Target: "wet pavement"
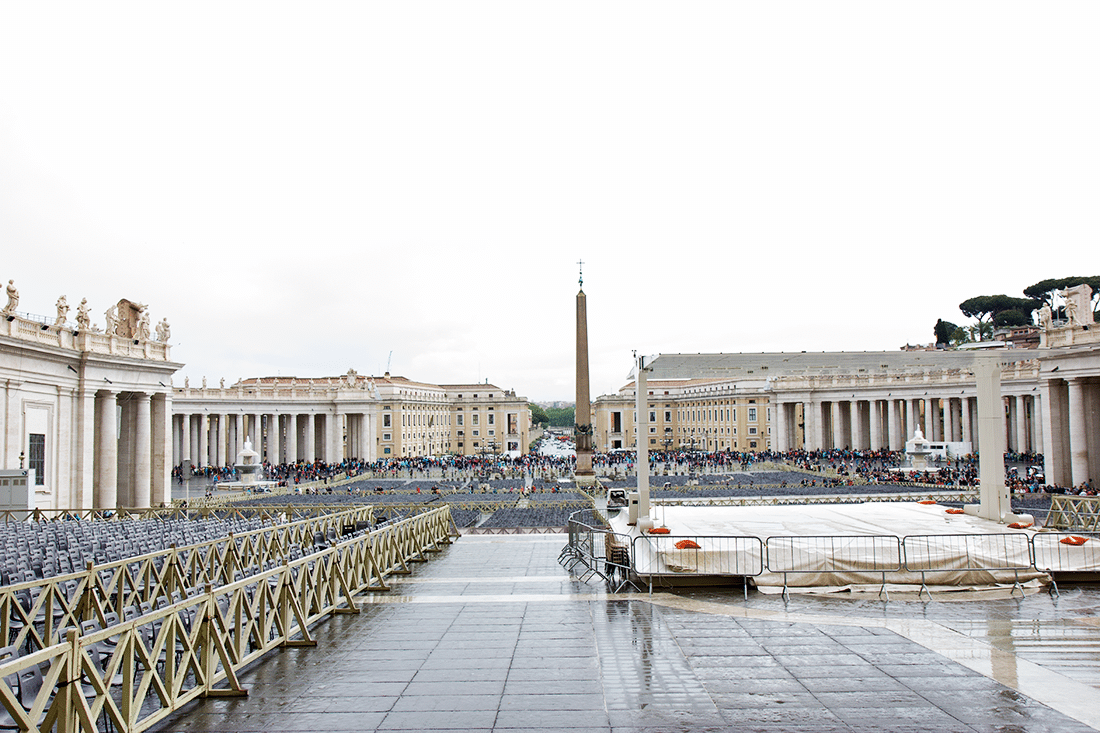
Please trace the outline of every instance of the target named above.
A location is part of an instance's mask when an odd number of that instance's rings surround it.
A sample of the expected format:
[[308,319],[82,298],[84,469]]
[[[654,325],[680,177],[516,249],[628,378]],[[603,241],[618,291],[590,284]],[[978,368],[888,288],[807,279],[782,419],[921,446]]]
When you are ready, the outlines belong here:
[[314,627],[319,646],[274,651],[241,674],[248,698],[198,701],[152,729],[162,731],[494,730],[499,731],[792,731],[1100,731],[1100,589],[1064,586],[1058,598],[1042,592],[1025,597],[942,595],[930,603],[895,595],[887,604],[872,597],[769,596],[752,592],[746,602],[740,589],[610,595],[597,581],[586,585],[569,576],[556,562],[565,535],[466,536],[408,576],[394,581],[392,592],[363,596],[361,615],[334,617]]

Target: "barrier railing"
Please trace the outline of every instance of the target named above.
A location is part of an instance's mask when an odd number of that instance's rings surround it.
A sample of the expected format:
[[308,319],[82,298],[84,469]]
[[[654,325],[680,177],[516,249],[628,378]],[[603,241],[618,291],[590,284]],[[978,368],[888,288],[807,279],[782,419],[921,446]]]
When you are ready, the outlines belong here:
[[613,592],[619,592],[625,585],[630,584],[630,572],[632,564],[630,536],[613,532],[605,528],[593,527],[571,518],[567,525],[568,541],[559,556],[559,562],[571,573],[581,568],[580,575],[583,582],[594,576],[599,577],[607,583]]
[[851,536],[771,536],[765,541],[767,569],[774,573],[783,573],[783,597],[789,597],[788,574],[812,574],[861,572],[881,575],[880,597],[886,594],[886,572],[899,572],[902,566],[902,541],[894,535],[855,535]]
[[1100,532],[1100,496],[1081,496],[1052,494],[1051,499],[1051,507],[1045,522],[1046,526],[1074,532]]
[[927,591],[926,573],[939,572],[1013,571],[1015,577],[1014,590],[1019,589],[1023,593],[1019,580],[1019,571],[1033,568],[1030,539],[1024,531],[1015,533],[993,534],[913,535],[904,537],[902,542],[905,561],[904,566],[907,571],[920,573],[922,584],[919,594]]
[[[919,594],[930,593],[926,580],[931,573],[1013,572],[1013,589],[1022,591],[1019,572],[1100,574],[1100,537],[1041,532],[1032,534],[1024,531],[1010,533],[931,535],[770,536],[765,540],[752,536],[644,535],[632,538],[570,519],[567,542],[558,559],[571,573],[580,568],[581,581],[594,576],[609,580],[604,565],[616,544],[618,553],[614,565],[622,577],[649,580],[673,577],[742,577],[747,586],[748,578],[768,573],[783,574],[783,597],[789,597],[789,574],[863,573],[881,577],[880,597],[887,597],[887,573],[920,573],[921,583]],[[1051,593],[1057,593],[1057,586],[1052,582]],[[622,554],[629,541],[629,554]],[[619,581],[619,589],[628,581]]]
[[450,541],[452,527],[447,506],[350,539],[327,549],[218,587],[208,583],[201,593],[141,614],[129,607],[123,621],[97,630],[92,621],[66,630],[64,641],[19,657],[12,648],[0,649],[0,701],[20,730],[96,731],[101,721],[124,733],[142,732],[196,697],[245,695],[236,672],[272,649],[283,646],[315,644],[309,627],[332,613],[358,613],[353,597],[362,591],[384,589],[386,575],[407,569],[408,562],[425,557]]
[[356,507],[344,511],[231,535],[182,547],[175,547],[98,565],[89,564],[84,571],[0,587],[0,637],[19,648],[41,649],[60,642],[59,630],[93,619],[104,624],[108,613],[120,614],[126,606],[137,606],[208,584],[218,586],[233,582],[239,575],[252,575],[273,564],[318,548],[318,532],[324,539],[324,546],[343,535],[347,528],[368,528],[373,520],[372,507]]
[[933,491],[931,492],[908,492],[865,494],[793,495],[779,496],[725,497],[710,497],[682,498],[661,497],[652,500],[653,505],[680,506],[764,506],[799,504],[844,504],[871,501],[877,502],[886,501],[908,502],[926,500],[936,501],[940,503],[970,503],[976,499],[976,491]]
[[697,575],[742,577],[746,596],[748,578],[760,575],[764,568],[765,549],[762,540],[756,536],[672,535],[645,535],[635,537],[632,543],[633,566],[636,572],[647,577],[652,588],[653,578],[682,575],[686,573]]
[[192,519],[213,518],[224,519],[237,518],[242,519],[309,518],[339,511],[346,511],[354,506],[366,506],[371,504],[368,496],[359,504],[328,505],[291,504],[281,505],[237,505],[190,507],[179,506],[147,508],[87,509],[56,509],[6,510],[0,511],[0,518],[5,524],[32,521],[66,521],[75,520],[118,521],[132,519]]

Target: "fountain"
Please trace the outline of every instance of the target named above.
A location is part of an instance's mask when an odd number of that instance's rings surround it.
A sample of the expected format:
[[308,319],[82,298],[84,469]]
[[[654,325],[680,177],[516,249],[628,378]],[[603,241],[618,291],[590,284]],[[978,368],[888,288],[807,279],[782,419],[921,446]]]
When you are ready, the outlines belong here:
[[234,466],[239,476],[238,481],[220,483],[217,488],[231,490],[262,491],[269,491],[271,487],[277,486],[277,482],[262,479],[262,473],[263,467],[260,454],[254,450],[250,438],[246,436],[243,448],[238,454]]
[[905,452],[908,466],[903,466],[903,470],[907,470],[913,472],[921,472],[929,470],[928,458],[933,452],[930,447],[930,442],[924,437],[920,428],[917,427],[912,438],[906,442]]

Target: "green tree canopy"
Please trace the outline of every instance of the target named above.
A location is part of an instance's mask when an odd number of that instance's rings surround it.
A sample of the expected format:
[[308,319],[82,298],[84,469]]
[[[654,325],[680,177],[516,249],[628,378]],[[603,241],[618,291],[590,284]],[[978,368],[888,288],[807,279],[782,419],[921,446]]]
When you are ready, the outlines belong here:
[[951,342],[953,336],[958,328],[956,324],[938,319],[934,327],[935,341],[936,344],[947,344]]
[[545,411],[548,416],[550,421],[550,425],[554,427],[574,427],[574,414],[575,408],[569,407],[567,408],[550,408]]
[[[1029,298],[1017,298],[1002,294],[996,295],[986,295],[973,297],[960,303],[959,307],[963,314],[976,319],[980,326],[984,323],[994,323],[997,314],[1006,311],[1018,311],[1029,319],[1031,312],[1042,305],[1040,301]],[[979,329],[978,333],[983,333],[983,329]]]
[[1100,296],[1100,276],[1074,276],[1062,278],[1042,280],[1024,289],[1023,293],[1030,298],[1044,302],[1053,308],[1053,295],[1055,290],[1061,290],[1085,283],[1089,284],[1093,291],[1094,309],[1097,300]]
[[532,421],[536,424],[545,426],[550,423],[550,419],[545,410],[540,406],[533,403],[529,403],[529,408],[531,412]]
[[994,315],[993,322],[996,327],[1007,327],[1028,325],[1032,322],[1030,317],[1018,310],[1001,311]]

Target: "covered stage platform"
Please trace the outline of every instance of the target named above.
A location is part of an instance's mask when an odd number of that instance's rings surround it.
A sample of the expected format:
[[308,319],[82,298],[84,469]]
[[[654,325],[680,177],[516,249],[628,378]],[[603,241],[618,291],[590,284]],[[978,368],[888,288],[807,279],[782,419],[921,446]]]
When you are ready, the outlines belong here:
[[919,590],[933,588],[986,588],[997,585],[1040,584],[1063,572],[1100,574],[1100,541],[1086,539],[1081,545],[1067,540],[1071,535],[1003,524],[941,504],[910,502],[867,502],[848,504],[815,504],[735,507],[653,505],[651,514],[655,527],[643,531],[630,524],[626,510],[611,514],[607,556],[623,558],[627,546],[632,574],[643,582],[657,585],[746,581],[763,589],[802,588],[858,590]]

